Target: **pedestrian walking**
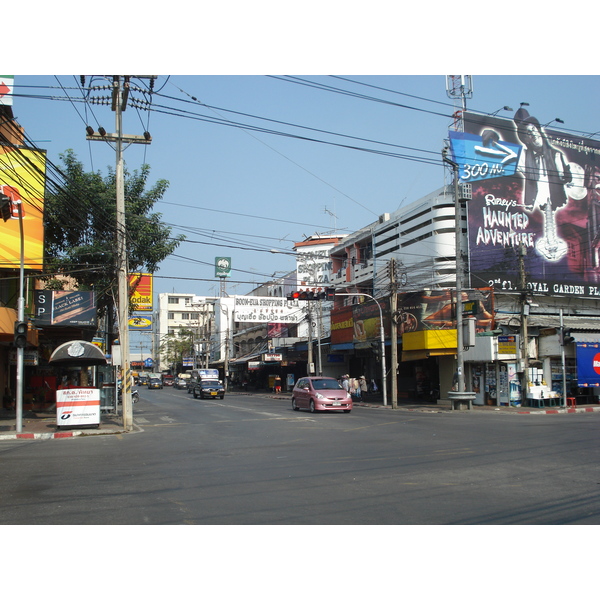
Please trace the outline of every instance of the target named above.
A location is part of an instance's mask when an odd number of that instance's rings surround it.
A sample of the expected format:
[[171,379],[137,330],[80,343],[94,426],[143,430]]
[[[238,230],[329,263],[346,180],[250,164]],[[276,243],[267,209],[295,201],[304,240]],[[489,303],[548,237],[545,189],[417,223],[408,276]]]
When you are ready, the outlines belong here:
[[348,376],[347,374],[342,376],[342,387],[348,392],[350,392],[349,383],[349,374]]
[[362,375],[359,379],[359,385],[361,393],[361,395],[366,394],[368,390],[368,387],[366,379],[364,375]]
[[356,399],[360,400],[361,398],[361,388],[359,382],[359,380],[353,377],[352,382],[352,394]]

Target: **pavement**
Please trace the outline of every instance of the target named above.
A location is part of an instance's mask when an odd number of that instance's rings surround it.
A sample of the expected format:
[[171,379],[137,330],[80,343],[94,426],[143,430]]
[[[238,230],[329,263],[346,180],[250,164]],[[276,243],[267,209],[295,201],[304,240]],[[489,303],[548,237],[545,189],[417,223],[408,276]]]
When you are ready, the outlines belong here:
[[[96,426],[66,428],[57,426],[55,409],[37,412],[27,411],[23,412],[21,432],[17,433],[15,411],[0,409],[0,440],[60,439],[81,436],[121,434],[127,433],[123,425],[122,416],[110,413],[102,413],[100,425]],[[429,402],[417,399],[397,399],[397,410],[437,413],[453,412],[458,413],[505,413],[517,415],[549,415],[600,412],[600,404],[590,404],[573,407],[549,407],[541,408],[514,406],[487,406],[473,405],[471,410],[466,407],[460,410],[456,409],[452,411],[450,401],[439,400],[435,402]],[[354,405],[384,410],[393,410],[390,399],[385,406],[381,395],[367,395],[359,400],[354,400]],[[264,391],[234,392],[241,395],[259,396],[291,402],[291,392],[276,393]],[[134,403],[133,414],[135,432],[135,407]]]

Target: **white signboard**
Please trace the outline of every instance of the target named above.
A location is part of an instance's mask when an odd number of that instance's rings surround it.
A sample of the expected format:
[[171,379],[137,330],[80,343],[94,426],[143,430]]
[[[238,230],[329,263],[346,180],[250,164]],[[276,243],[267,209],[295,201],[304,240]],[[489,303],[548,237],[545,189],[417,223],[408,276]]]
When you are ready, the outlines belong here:
[[234,307],[234,322],[280,323],[296,324],[301,322],[305,314],[302,308],[307,301],[289,301],[283,297],[238,296],[236,296]]
[[56,390],[57,422],[57,426],[67,426],[92,425],[100,423],[100,390],[93,388],[69,388]]

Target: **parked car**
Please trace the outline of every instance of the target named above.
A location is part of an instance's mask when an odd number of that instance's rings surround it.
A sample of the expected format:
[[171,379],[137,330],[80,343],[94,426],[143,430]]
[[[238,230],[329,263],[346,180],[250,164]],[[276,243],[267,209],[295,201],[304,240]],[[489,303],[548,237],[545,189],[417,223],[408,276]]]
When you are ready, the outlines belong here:
[[341,385],[335,378],[327,377],[303,377],[298,380],[292,391],[292,406],[293,410],[307,409],[311,412],[335,410],[342,410],[348,414],[352,409],[353,405],[351,396]]
[[163,384],[166,386],[173,386],[174,384],[174,377],[171,375],[164,375],[163,378]]
[[193,387],[193,395],[195,399],[199,396],[203,399],[207,397],[219,397],[220,399],[224,399],[225,391],[223,384],[218,380],[201,380]]
[[147,385],[148,389],[163,389],[163,384],[161,379],[157,378],[150,378]]
[[177,377],[179,378],[175,378],[174,384],[174,388],[179,389],[186,389],[187,387],[187,379],[181,378]]

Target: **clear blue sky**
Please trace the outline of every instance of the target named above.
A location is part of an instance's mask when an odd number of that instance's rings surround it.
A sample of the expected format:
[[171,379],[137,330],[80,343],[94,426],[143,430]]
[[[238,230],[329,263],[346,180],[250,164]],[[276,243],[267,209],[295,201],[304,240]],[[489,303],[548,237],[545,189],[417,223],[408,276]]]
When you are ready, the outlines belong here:
[[[218,295],[213,266],[215,256],[232,256],[233,270],[228,293],[245,293],[274,274],[294,269],[293,257],[269,253],[270,248],[289,252],[295,242],[317,232],[351,232],[442,186],[445,179],[439,155],[456,105],[446,92],[446,75],[408,76],[303,76],[233,75],[211,76],[172,75],[158,77],[152,111],[126,110],[123,132],[140,136],[146,128],[154,138],[150,146],[132,145],[124,153],[129,171],[146,162],[152,167],[152,179],[165,178],[171,183],[164,198],[155,208],[175,233],[183,233],[189,238],[161,267],[155,280],[155,292],[188,292],[204,295]],[[115,152],[105,143],[85,141],[85,124],[114,131],[114,114],[107,105],[91,107],[65,98],[80,98],[79,75],[15,75],[14,115],[39,147],[47,149],[49,160],[60,165],[59,153],[71,147],[88,168],[105,172],[115,161]],[[506,105],[516,110],[522,102],[529,102],[528,110],[544,123],[560,117],[566,130],[591,134],[599,131],[598,107],[600,76],[491,76],[473,75],[473,97],[466,102],[469,109],[491,114]],[[296,138],[242,129],[238,123],[300,137]],[[218,118],[237,126],[213,123]],[[515,112],[499,111],[501,116],[511,117]],[[350,149],[345,145],[378,152]]]
[[[466,1],[454,17],[450,5],[438,14],[414,6],[375,0],[366,11],[349,10],[347,4],[331,0],[288,5],[265,0],[254,3],[234,2],[203,6],[191,17],[175,9],[153,14],[121,2],[113,19],[77,5],[77,18],[62,20],[56,5],[39,7],[35,21],[28,20],[28,39],[36,39],[32,47],[13,52],[3,71],[15,74],[16,94],[12,110],[20,124],[57,165],[60,153],[71,147],[87,168],[104,172],[115,163],[115,152],[107,144],[85,141],[85,124],[114,131],[114,115],[109,106],[86,107],[65,98],[81,96],[77,87],[80,74],[176,73],[158,77],[152,112],[126,109],[124,133],[140,135],[147,129],[154,138],[150,146],[131,145],[125,152],[126,167],[132,171],[147,161],[153,178],[171,182],[163,201],[154,206],[175,234],[184,233],[189,238],[156,272],[155,292],[219,293],[213,267],[215,256],[232,256],[233,271],[228,293],[246,293],[256,284],[296,267],[290,255],[269,253],[270,248],[290,251],[294,243],[317,232],[349,233],[444,185],[441,151],[456,106],[446,93],[446,73],[473,73],[474,92],[466,107],[486,113],[528,102],[530,111],[544,124],[557,117],[564,121],[564,129],[591,134],[600,131],[598,112],[600,85],[597,64],[587,64],[596,56],[593,39],[581,38],[571,50],[547,41],[552,62],[540,59],[539,38],[522,25],[533,19],[540,33],[556,30],[556,17],[527,6],[513,12]],[[213,123],[216,118],[296,136],[277,135]],[[544,75],[480,75],[476,73],[539,73]],[[337,91],[307,86],[291,76]],[[342,146],[389,152],[392,156]],[[352,82],[330,76],[338,73]],[[551,73],[577,73],[573,77]]]

